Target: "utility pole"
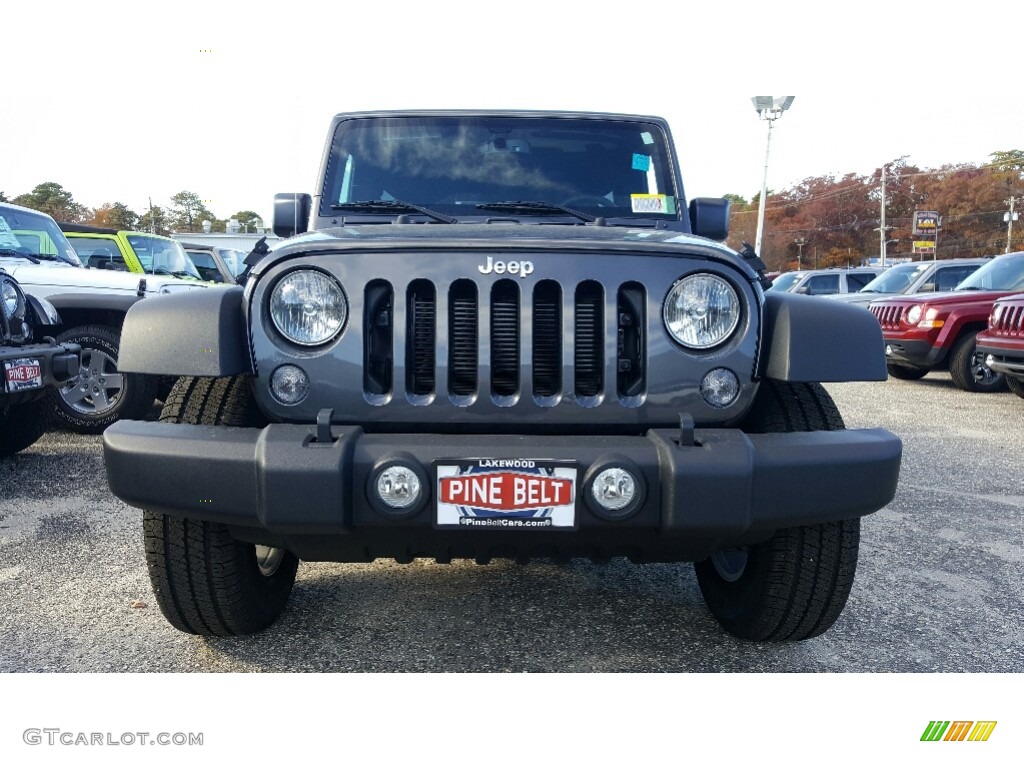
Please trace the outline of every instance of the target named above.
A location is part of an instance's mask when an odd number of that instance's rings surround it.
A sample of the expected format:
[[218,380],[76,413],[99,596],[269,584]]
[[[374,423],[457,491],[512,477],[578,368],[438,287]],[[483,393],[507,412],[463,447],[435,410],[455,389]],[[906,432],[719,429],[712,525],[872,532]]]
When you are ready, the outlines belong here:
[[150,226],[150,233],[155,235],[155,223],[154,219],[153,206],[151,197],[149,197]]
[[886,165],[883,164],[881,170],[881,202],[880,225],[880,267],[884,269],[886,266],[886,242],[887,238],[886,221]]
[[1006,253],[1011,253],[1011,246],[1013,222],[1017,217],[1018,215],[1014,210],[1015,196],[1011,195],[1009,199],[1009,212],[1004,214],[1004,221],[1008,222]]

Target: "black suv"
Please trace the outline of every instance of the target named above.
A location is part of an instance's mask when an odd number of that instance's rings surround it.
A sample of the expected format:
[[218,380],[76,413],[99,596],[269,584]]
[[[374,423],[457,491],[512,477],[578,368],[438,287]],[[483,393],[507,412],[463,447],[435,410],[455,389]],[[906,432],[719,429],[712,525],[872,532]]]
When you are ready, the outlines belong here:
[[122,421],[104,432],[109,485],[118,497],[143,509],[147,560],[158,603],[171,625],[190,633],[224,635],[259,631],[283,612],[300,559],[363,562],[375,559],[606,558],[624,556],[639,562],[692,561],[707,605],[726,629],[743,638],[790,641],[814,636],[831,626],[844,606],[856,568],[860,517],[884,507],[895,494],[901,457],[900,439],[881,429],[848,430],[820,381],[885,380],[886,371],[879,323],[865,311],[803,296],[764,291],[763,265],[748,247],[740,254],[727,247],[728,201],[685,198],[668,126],[660,118],[602,114],[499,112],[395,112],[338,115],[331,126],[316,195],[278,195],[273,230],[287,240],[255,264],[242,286],[137,303],[126,316],[119,364],[123,370],[181,376],[158,423]]
[[13,276],[0,268],[0,365],[2,369],[2,386],[0,390],[0,456],[7,456],[31,446],[45,432],[47,424],[47,404],[43,396],[49,388],[55,388],[76,377],[79,373],[81,349],[76,343],[57,344],[49,334],[55,334],[61,324],[57,312],[49,302],[26,294]]

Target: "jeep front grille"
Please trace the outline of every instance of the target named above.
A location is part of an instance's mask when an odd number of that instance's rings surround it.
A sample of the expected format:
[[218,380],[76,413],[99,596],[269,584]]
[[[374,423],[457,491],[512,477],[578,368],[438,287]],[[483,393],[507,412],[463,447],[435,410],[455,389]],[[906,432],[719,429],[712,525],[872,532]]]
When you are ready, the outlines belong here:
[[1024,338],[1024,304],[1008,304],[997,304],[993,320],[989,328],[989,333],[994,336],[1014,338]]
[[[430,280],[416,279],[405,290],[405,328],[394,328],[394,287],[384,279],[369,282],[364,293],[363,386],[369,403],[383,406],[393,391],[393,360],[404,361],[406,394],[411,398],[448,397],[455,405],[468,406],[481,396],[503,405],[531,396],[541,406],[555,406],[569,393],[582,405],[596,405],[605,397],[616,396],[627,405],[637,406],[646,386],[647,305],[645,287],[635,282],[610,287],[592,279],[564,287],[554,280],[542,280],[525,289],[517,279],[504,279],[480,285],[469,279],[456,280],[447,287],[447,297]],[[617,378],[605,380],[607,340],[615,339]],[[446,375],[438,375],[437,364],[446,365]],[[607,308],[608,295],[615,297],[616,306]],[[442,319],[437,308],[442,301],[446,311]]]
[[882,329],[899,329],[904,311],[904,307],[899,305],[891,305],[882,304],[869,306],[869,308],[879,321]]

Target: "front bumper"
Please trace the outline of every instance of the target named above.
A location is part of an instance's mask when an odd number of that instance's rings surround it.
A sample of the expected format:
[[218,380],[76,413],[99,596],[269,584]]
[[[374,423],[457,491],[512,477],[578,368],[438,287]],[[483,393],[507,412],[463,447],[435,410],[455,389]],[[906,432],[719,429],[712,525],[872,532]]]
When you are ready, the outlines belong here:
[[946,357],[947,349],[936,345],[927,340],[907,339],[897,336],[884,335],[886,363],[931,369],[941,366]]
[[1019,341],[1013,342],[1005,342],[1001,340],[979,336],[977,343],[977,351],[985,356],[992,355],[992,363],[988,366],[992,371],[1024,380],[1024,349]]
[[81,361],[81,346],[72,343],[52,344],[43,343],[20,346],[0,346],[0,395],[7,393],[4,374],[4,362],[22,359],[38,360],[42,379],[41,386],[34,390],[20,390],[18,395],[61,385],[70,379],[78,375]]
[[[680,446],[678,431],[655,429],[642,436],[588,436],[367,434],[358,426],[333,425],[333,441],[317,441],[315,426],[276,424],[257,429],[120,421],[104,431],[104,452],[109,484],[114,494],[128,504],[164,514],[228,524],[238,539],[286,546],[302,559],[360,562],[388,556],[407,561],[413,557],[631,557],[638,560],[674,561],[701,560],[720,548],[767,539],[776,529],[863,516],[884,507],[895,496],[902,451],[901,440],[883,429],[749,435],[734,429],[695,430],[692,445]],[[577,463],[576,526],[571,530],[451,530],[434,527],[437,478],[433,463],[443,459],[483,458],[572,460]],[[627,519],[612,521],[596,516],[582,499],[587,468],[608,462],[629,464],[639,471],[644,499]],[[417,513],[399,520],[377,511],[370,499],[369,479],[377,466],[395,457],[422,469],[431,496]]]

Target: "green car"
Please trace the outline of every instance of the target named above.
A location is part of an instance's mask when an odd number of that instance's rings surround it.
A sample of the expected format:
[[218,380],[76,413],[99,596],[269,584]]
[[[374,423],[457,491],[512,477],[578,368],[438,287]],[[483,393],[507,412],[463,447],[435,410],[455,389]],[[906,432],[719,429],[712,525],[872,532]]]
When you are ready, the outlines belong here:
[[60,222],[59,226],[71,243],[83,264],[92,268],[107,269],[145,274],[168,275],[179,278],[200,280],[204,279],[189,256],[178,242],[170,238],[150,233],[118,230]]

